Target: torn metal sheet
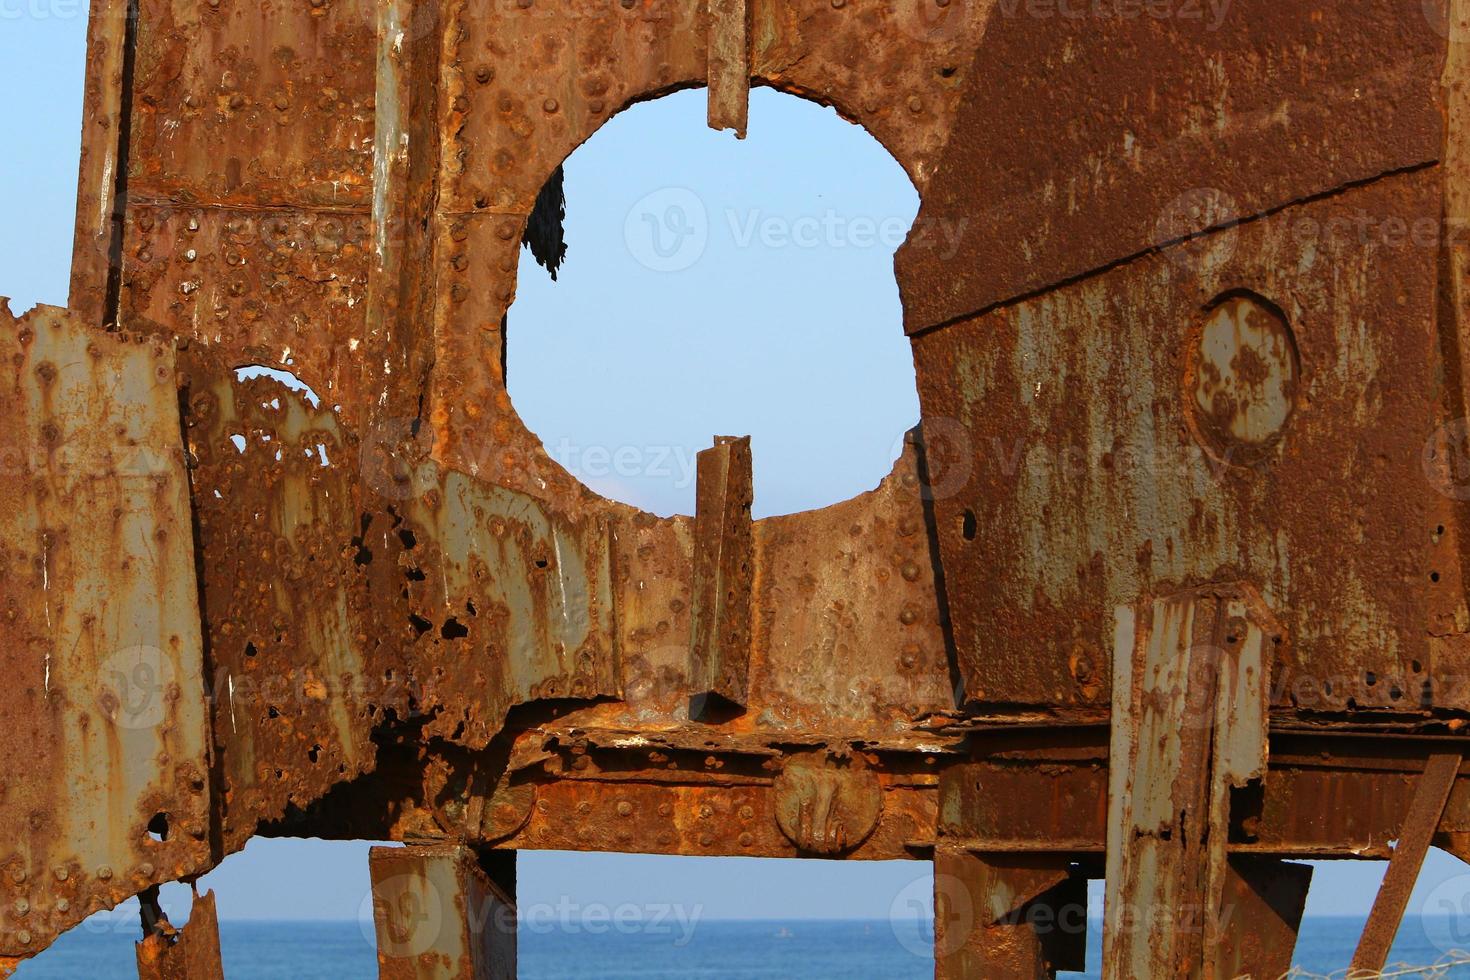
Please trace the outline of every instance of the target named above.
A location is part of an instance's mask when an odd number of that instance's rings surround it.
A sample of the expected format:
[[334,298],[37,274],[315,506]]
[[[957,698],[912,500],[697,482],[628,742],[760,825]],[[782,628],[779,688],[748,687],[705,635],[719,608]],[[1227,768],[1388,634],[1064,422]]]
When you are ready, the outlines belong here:
[[218,920],[214,893],[210,891],[202,895],[193,894],[188,922],[181,928],[176,929],[164,922],[167,928],[153,933],[137,944],[136,951],[139,980],[224,980],[221,958]]
[[0,956],[31,956],[94,911],[111,907],[148,886],[203,872],[211,866],[210,756],[192,526],[171,345],[132,334],[103,334],[79,315],[42,306],[17,320],[0,300],[0,347],[4,348],[5,382],[0,388],[0,422],[6,434],[0,460],[0,651],[8,693],[0,702],[7,748],[0,756],[0,904]]

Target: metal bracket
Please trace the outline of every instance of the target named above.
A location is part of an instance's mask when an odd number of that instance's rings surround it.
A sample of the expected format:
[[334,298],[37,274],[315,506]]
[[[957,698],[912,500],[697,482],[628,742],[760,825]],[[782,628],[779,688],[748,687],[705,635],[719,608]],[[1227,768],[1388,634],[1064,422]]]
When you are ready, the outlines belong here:
[[744,139],[747,130],[751,69],[747,0],[709,0],[708,86],[709,90],[708,122],[711,128],[717,130],[734,130],[737,138]]

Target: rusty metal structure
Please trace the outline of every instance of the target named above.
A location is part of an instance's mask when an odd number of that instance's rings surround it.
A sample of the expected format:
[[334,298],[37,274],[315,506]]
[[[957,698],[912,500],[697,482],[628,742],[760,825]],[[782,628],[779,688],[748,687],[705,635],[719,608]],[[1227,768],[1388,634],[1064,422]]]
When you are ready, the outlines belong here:
[[[1256,0],[1083,4],[960,0],[93,0],[71,307],[0,316],[0,581],[0,718],[0,954],[11,967],[96,910],[206,872],[257,835],[406,841],[372,856],[382,977],[513,977],[514,852],[526,848],[934,862],[937,978],[1030,977],[1081,967],[1085,934],[1045,926],[1094,879],[1106,877],[1105,977],[1275,977],[1289,966],[1313,859],[1392,859],[1354,967],[1380,969],[1427,848],[1470,856],[1469,412],[1470,318],[1470,4],[1463,0]],[[921,191],[920,219],[896,263],[924,412],[891,476],[873,492],[820,511],[753,522],[749,442],[722,438],[700,458],[697,516],[664,520],[594,495],[551,461],[507,397],[502,349],[520,249],[539,194],[570,152],[625,106],[685,87],[708,86],[711,125],[743,132],[753,83],[831,105],[886,146]],[[160,924],[138,949],[141,978],[219,976],[212,896],[182,932]],[[933,247],[936,227],[964,228],[955,256]],[[299,389],[240,369],[290,371]]]

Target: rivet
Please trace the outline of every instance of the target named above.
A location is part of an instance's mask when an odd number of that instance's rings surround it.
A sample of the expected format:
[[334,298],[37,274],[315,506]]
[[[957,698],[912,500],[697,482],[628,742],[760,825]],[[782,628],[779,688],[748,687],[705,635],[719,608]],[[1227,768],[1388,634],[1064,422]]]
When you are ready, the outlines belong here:
[[616,808],[618,815],[622,817],[626,817],[631,816],[634,811],[634,806],[628,801],[624,800],[618,802]]
[[739,814],[742,819],[747,820],[753,819],[754,815],[754,811],[752,807],[747,805],[741,807]]
[[199,231],[200,223],[198,217],[191,216],[187,223],[187,229],[190,233]]
[[702,846],[709,847],[713,842],[713,835],[706,833],[700,836],[699,841]]
[[21,867],[17,867],[11,870],[12,881],[18,884],[25,882],[28,876],[26,870]]
[[237,110],[241,108],[245,105],[245,98],[242,94],[236,93],[230,97],[229,102],[230,107]]
[[913,669],[918,663],[920,652],[920,648],[914,644],[908,644],[903,649],[900,662],[905,669]]
[[752,834],[746,831],[739,836],[739,842],[742,847],[750,848],[754,842],[754,838]]
[[632,9],[636,4],[637,0],[621,0],[621,6],[625,9]]
[[285,93],[280,93],[275,97],[274,104],[277,109],[283,111],[289,108],[290,104],[289,98]]
[[26,899],[22,898],[15,901],[13,906],[16,916],[24,916],[28,914],[30,910],[30,902]]
[[549,114],[557,112],[559,108],[559,102],[554,98],[549,98],[544,101],[543,106],[544,111]]
[[189,249],[185,253],[184,257],[186,261],[191,263],[197,260],[197,251],[193,249]]
[[16,935],[17,941],[23,945],[30,945],[32,937],[27,930],[20,930]]
[[950,4],[950,0],[936,0],[936,5],[942,8],[948,7]]
[[68,911],[70,907],[69,901],[65,898],[61,898],[56,901],[56,911],[64,913]]
[[504,241],[509,241],[515,236],[515,227],[510,221],[501,223],[496,230],[497,237]]
[[480,65],[475,70],[475,79],[481,84],[487,84],[494,78],[494,70],[488,65]]
[[908,101],[908,107],[911,112],[918,113],[922,112],[923,108],[923,101],[917,96],[912,96]]
[[839,9],[845,6],[846,0],[831,0],[831,4],[834,9]]
[[57,881],[66,881],[69,876],[69,872],[67,868],[63,867],[57,867],[54,872],[55,877]]
[[909,582],[916,582],[920,576],[920,569],[917,563],[909,561],[904,563],[901,569],[902,577]]
[[518,6],[523,9],[530,8],[533,4],[533,0],[518,0]]
[[902,624],[907,625],[912,625],[918,620],[918,614],[912,607],[906,607],[900,613],[899,619]]
[[139,865],[138,870],[139,873],[146,878],[151,878],[154,874],[156,872],[153,864],[145,862]]

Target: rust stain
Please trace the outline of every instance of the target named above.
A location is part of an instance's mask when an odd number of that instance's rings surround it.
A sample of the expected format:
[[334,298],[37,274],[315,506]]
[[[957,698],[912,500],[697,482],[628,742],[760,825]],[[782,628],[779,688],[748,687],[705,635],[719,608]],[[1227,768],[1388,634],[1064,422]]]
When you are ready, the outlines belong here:
[[[1109,932],[1109,973],[1275,973],[1289,958],[1308,878],[1289,858],[1388,856],[1427,757],[1462,753],[1470,712],[1465,363],[1465,64],[1445,30],[1470,10],[1377,0],[1328,19],[1306,6],[1248,0],[1186,16],[1049,17],[997,0],[524,0],[486,5],[316,0],[287,10],[246,0],[93,0],[71,311],[0,312],[6,383],[0,391],[0,650],[10,679],[0,783],[0,973],[91,913],[166,881],[197,878],[257,834],[412,841],[372,860],[383,977],[513,976],[515,948],[481,927],[485,911],[513,907],[513,851],[549,848],[685,854],[933,860],[938,871],[937,977],[1039,976],[1080,963],[1085,933],[1039,933],[1028,916],[1065,912],[1111,865],[1113,894],[1254,910],[1175,945]],[[519,418],[506,389],[503,329],[531,213],[568,154],[630,103],[708,85],[711,123],[743,130],[749,85],[765,85],[831,106],[886,145],[921,191],[922,215],[897,263],[924,414],[880,487],[822,511],[752,522],[747,444],[723,439],[701,460],[698,516],[662,519],[598,497],[556,464]],[[1463,853],[1470,797],[1453,772],[1436,840]],[[149,938],[138,960],[163,977],[205,931]],[[404,923],[437,901],[439,930],[419,949]]]

